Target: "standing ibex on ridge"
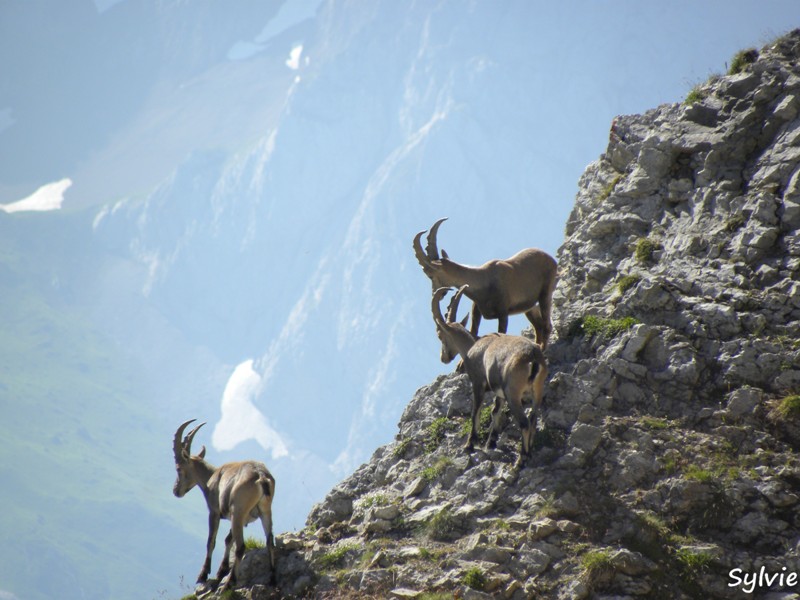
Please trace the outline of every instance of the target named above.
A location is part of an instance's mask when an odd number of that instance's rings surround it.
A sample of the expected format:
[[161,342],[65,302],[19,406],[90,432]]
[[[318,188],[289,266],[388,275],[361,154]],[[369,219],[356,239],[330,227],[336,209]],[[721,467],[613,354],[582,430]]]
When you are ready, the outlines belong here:
[[[184,422],[177,430],[174,439],[174,448],[177,476],[173,491],[176,497],[182,497],[196,485],[200,487],[205,497],[209,511],[209,532],[205,562],[197,580],[198,584],[206,582],[211,568],[211,559],[221,518],[231,520],[231,529],[225,540],[225,553],[217,574],[222,589],[228,589],[235,583],[239,564],[244,554],[244,542],[243,527],[260,517],[266,539],[274,578],[274,544],[271,508],[275,487],[275,480],[265,465],[256,461],[247,461],[227,463],[216,468],[204,460],[205,445],[197,455],[191,455],[191,444],[196,433],[205,423],[199,425],[190,431],[181,442],[181,437],[185,429],[194,419]],[[232,566],[230,562],[231,551],[235,552]],[[220,580],[227,575],[225,582]]]
[[462,265],[452,261],[443,249],[439,257],[436,239],[438,228],[447,218],[437,220],[428,233],[426,249],[422,249],[420,239],[425,231],[418,233],[412,241],[416,257],[426,275],[431,279],[433,290],[443,287],[460,287],[468,285],[465,295],[473,301],[471,332],[477,337],[481,318],[498,319],[498,332],[506,334],[509,315],[524,313],[534,327],[537,343],[545,350],[552,329],[551,320],[552,295],[556,285],[557,263],[550,255],[541,250],[533,248],[525,249],[505,260],[492,260],[478,267]]
[[[495,446],[499,425],[501,401],[505,399],[521,430],[522,436],[518,465],[522,464],[532,450],[536,427],[537,411],[542,400],[544,383],[548,373],[547,364],[541,347],[526,337],[494,333],[478,338],[465,328],[463,324],[455,321],[460,296],[467,293],[467,286],[462,286],[456,293],[448,308],[447,321],[441,314],[440,301],[447,292],[447,288],[436,289],[432,299],[432,310],[438,336],[443,345],[442,356],[454,357],[456,353],[460,354],[472,385],[473,395],[471,431],[465,447],[468,452],[472,451],[477,440],[478,415],[486,390],[495,393],[491,427],[486,444],[487,449]],[[522,403],[524,398],[532,398],[533,408],[529,419],[525,414]]]

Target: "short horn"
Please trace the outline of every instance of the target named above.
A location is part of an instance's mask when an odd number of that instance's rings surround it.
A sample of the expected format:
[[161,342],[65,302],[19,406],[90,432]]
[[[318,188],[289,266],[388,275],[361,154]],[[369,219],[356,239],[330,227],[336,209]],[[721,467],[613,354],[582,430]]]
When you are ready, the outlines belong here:
[[449,288],[443,287],[438,289],[433,293],[431,306],[434,320],[439,327],[444,327],[446,324],[441,312],[440,301],[449,290]]
[[192,419],[183,423],[177,430],[174,437],[173,443],[173,447],[176,463],[180,462],[183,450],[183,446],[181,442],[181,438],[186,427],[197,419]]
[[442,218],[435,222],[435,223],[431,228],[427,238],[426,253],[430,260],[439,260],[440,258],[437,246],[437,237],[438,229],[443,222],[447,220],[447,218]]

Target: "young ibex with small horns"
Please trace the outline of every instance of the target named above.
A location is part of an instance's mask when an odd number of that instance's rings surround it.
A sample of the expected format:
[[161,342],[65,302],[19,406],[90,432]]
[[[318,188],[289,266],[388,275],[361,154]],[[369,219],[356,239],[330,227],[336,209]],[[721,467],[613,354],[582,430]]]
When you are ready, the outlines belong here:
[[426,275],[431,279],[433,290],[443,287],[457,287],[468,286],[465,295],[473,301],[471,333],[477,337],[481,318],[498,319],[498,332],[506,334],[509,315],[524,313],[533,326],[538,344],[545,350],[552,329],[551,320],[552,295],[556,285],[557,265],[555,259],[545,252],[534,248],[525,249],[505,260],[492,260],[478,267],[462,265],[452,261],[443,249],[439,257],[436,239],[438,228],[447,218],[437,220],[428,233],[426,249],[422,249],[420,239],[425,231],[418,233],[412,241],[416,257]]
[[[432,299],[432,311],[437,330],[437,335],[442,343],[442,361],[449,362],[458,353],[461,357],[473,388],[473,395],[471,431],[465,447],[468,452],[472,451],[477,440],[478,416],[485,391],[491,391],[495,395],[490,432],[486,444],[487,449],[495,446],[495,437],[498,433],[501,403],[505,399],[512,414],[520,426],[522,437],[520,452],[517,464],[522,464],[532,451],[536,427],[537,411],[542,400],[544,383],[548,373],[547,365],[542,349],[530,339],[524,337],[494,333],[478,338],[465,328],[463,324],[455,321],[460,296],[468,292],[467,286],[462,286],[456,293],[449,306],[446,319],[441,315],[440,301],[447,292],[447,288],[436,289]],[[534,400],[530,418],[525,413],[522,402],[526,397]]]
[[[205,562],[197,580],[198,584],[206,582],[211,568],[211,559],[221,518],[231,520],[231,529],[225,540],[225,553],[217,574],[222,589],[228,589],[235,583],[239,564],[244,554],[244,542],[243,527],[260,517],[266,539],[274,578],[274,544],[271,509],[275,488],[275,480],[265,465],[255,461],[234,462],[215,467],[204,460],[205,445],[197,455],[191,455],[191,444],[196,433],[205,423],[199,425],[190,431],[181,442],[181,437],[185,429],[194,419],[184,422],[177,430],[174,439],[174,448],[177,476],[173,491],[176,497],[182,497],[196,485],[200,487],[205,497],[209,511],[209,530]],[[235,552],[231,566],[231,552]]]

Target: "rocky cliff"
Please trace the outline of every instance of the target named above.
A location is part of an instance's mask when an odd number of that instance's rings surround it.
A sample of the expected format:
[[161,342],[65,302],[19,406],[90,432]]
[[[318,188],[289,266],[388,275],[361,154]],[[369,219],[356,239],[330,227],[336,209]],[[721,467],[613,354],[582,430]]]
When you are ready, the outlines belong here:
[[304,531],[278,536],[277,591],[267,586],[264,553],[250,551],[245,559],[243,597],[554,598],[648,597],[653,598],[747,598],[747,592],[798,593],[800,586],[789,575],[800,571],[800,463],[795,454],[800,441],[800,47],[800,29],[761,49],[738,56],[732,71],[695,88],[685,103],[662,106],[643,115],[618,117],[612,125],[607,152],[585,170],[558,258],[561,274],[555,301],[556,338],[547,351],[551,371],[531,465],[513,469],[520,432],[509,419],[495,451],[463,453],[471,387],[465,375],[445,375],[418,391],[403,414],[395,441],[376,450],[370,461],[337,486],[312,510]]

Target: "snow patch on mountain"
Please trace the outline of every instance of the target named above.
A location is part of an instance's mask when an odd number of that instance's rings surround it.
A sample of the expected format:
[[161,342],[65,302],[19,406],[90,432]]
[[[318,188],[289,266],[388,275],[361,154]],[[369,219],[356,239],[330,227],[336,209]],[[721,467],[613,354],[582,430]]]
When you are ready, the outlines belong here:
[[6,204],[0,204],[0,209],[6,213],[25,212],[39,212],[57,210],[61,208],[64,200],[64,193],[73,183],[71,179],[67,178],[42,186],[29,196],[18,201]]
[[212,440],[215,449],[219,451],[230,450],[243,441],[254,439],[266,452],[271,452],[273,459],[289,456],[288,448],[282,437],[269,423],[266,417],[253,403],[262,386],[262,378],[254,369],[254,361],[250,359],[239,364],[232,374],[224,390],[221,405],[222,416],[214,429]]

